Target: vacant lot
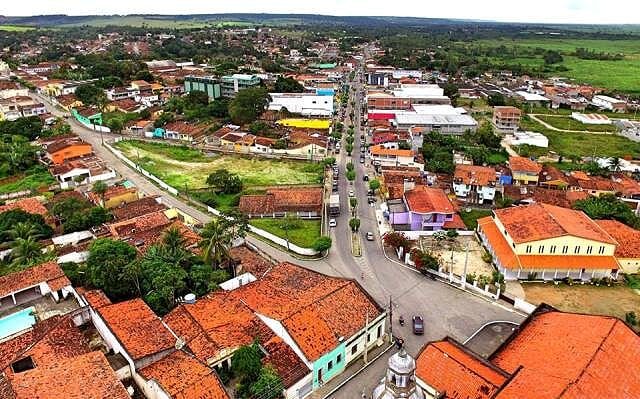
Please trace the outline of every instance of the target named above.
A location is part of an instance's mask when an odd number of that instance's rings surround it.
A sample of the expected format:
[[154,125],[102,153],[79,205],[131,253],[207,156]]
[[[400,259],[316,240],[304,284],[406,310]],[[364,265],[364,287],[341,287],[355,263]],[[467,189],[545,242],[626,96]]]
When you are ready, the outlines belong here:
[[640,295],[634,290],[625,285],[617,285],[612,287],[585,285],[577,285],[569,286],[565,284],[555,285],[551,283],[544,284],[540,283],[522,283],[525,292],[527,301],[534,304],[545,302],[563,311],[615,316],[624,320],[626,313],[631,311],[640,312]]
[[25,175],[12,178],[3,179],[0,183],[0,194],[16,192],[27,190],[36,190],[43,187],[47,187],[56,182],[56,181],[48,171],[42,167],[36,167],[31,170],[26,172]]
[[588,125],[581,122],[575,120],[569,116],[543,115],[538,115],[535,117],[558,129],[567,130],[574,130],[598,132],[615,132],[616,130],[615,126],[611,125]]
[[299,220],[296,228],[292,229],[287,232],[281,228],[283,221],[282,219],[250,219],[250,224],[258,228],[266,231],[279,237],[286,239],[288,232],[289,241],[295,245],[306,248],[311,247],[316,240],[320,237],[320,220]]
[[0,25],[0,31],[19,32],[23,32],[33,30],[36,28],[30,26],[10,25]]
[[300,161],[254,158],[226,155],[215,155],[209,156],[196,149],[183,146],[173,146],[165,144],[136,141],[123,141],[116,144],[117,148],[133,161],[138,163],[145,169],[152,173],[177,189],[183,189],[185,185],[192,189],[205,188],[208,175],[217,169],[226,169],[239,175],[246,187],[282,185],[317,184],[322,182],[323,168],[322,164]]

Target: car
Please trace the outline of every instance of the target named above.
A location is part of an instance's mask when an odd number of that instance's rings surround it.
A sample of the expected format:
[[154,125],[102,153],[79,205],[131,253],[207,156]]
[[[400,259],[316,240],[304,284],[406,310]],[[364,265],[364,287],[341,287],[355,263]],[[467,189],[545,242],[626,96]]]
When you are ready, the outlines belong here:
[[341,145],[340,143],[336,143],[336,147],[335,145],[336,150],[337,150],[341,149]]
[[365,162],[365,160],[362,156],[359,161],[360,164],[364,164]]
[[354,191],[352,190],[350,190],[349,193],[349,197],[354,197],[355,195]]
[[363,181],[369,181],[369,176],[365,174],[364,176],[363,174]]
[[367,231],[366,236],[367,241],[374,241],[374,236],[372,232],[368,232]]
[[367,204],[372,204],[377,202],[377,198],[370,196],[369,195],[367,202],[369,203]]
[[369,196],[373,196],[374,194],[373,190],[369,189],[367,191],[367,195]]
[[413,329],[413,333],[417,335],[423,335],[424,333],[424,321],[422,317],[418,315],[414,315],[412,319]]
[[336,219],[330,219],[329,223],[329,227],[335,227],[337,226],[337,222]]

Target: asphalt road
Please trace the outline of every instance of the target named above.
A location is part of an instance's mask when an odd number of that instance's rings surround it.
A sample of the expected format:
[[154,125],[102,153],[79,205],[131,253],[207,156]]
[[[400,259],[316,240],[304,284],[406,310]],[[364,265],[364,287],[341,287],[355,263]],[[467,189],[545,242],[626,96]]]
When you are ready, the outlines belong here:
[[[330,232],[334,244],[326,258],[316,261],[308,261],[297,259],[256,239],[248,238],[250,242],[280,261],[288,261],[330,275],[354,279],[358,281],[380,305],[393,313],[393,334],[404,338],[407,350],[415,355],[426,342],[450,336],[463,342],[485,323],[497,320],[521,322],[525,317],[502,303],[489,301],[445,284],[427,278],[386,258],[382,250],[374,209],[367,204],[367,183],[361,180],[367,166],[359,163],[361,124],[360,112],[362,83],[355,81],[356,95],[350,94],[356,105],[354,124],[356,128],[354,149],[353,153],[356,167],[356,179],[352,186],[346,181],[345,174],[346,154],[343,147],[339,158],[340,170],[339,188],[342,213],[337,219],[339,225]],[[95,153],[122,176],[132,182],[143,192],[149,195],[161,195],[165,204],[179,209],[205,223],[211,219],[210,215],[188,205],[167,193],[121,162],[107,148],[102,146],[100,134],[88,129],[74,121],[69,121],[74,132],[93,146]],[[372,389],[383,375],[386,365],[386,356],[331,397],[352,399],[356,393]],[[348,222],[349,216],[347,199],[349,189],[354,189],[358,200],[358,216],[361,220],[363,256],[356,258],[351,253]],[[425,322],[425,335],[419,336],[411,334],[410,319],[412,315],[422,315]],[[62,116],[63,112],[55,109],[47,99],[38,96],[54,115]],[[375,232],[375,241],[366,241],[363,234],[368,231]],[[398,318],[402,314],[407,321],[404,327],[399,326]],[[362,78],[362,69],[358,69],[356,80]],[[115,135],[105,135],[104,140],[114,139]],[[350,112],[351,99],[348,103],[347,118]]]

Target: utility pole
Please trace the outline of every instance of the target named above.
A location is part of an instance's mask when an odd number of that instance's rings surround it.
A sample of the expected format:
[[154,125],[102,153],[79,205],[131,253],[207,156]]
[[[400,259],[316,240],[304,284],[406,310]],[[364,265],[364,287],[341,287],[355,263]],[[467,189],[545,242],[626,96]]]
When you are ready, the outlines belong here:
[[364,357],[363,355],[365,366],[368,362],[368,353],[369,333],[369,324],[368,309],[366,312],[365,334]]
[[390,329],[390,342],[392,342],[393,338],[393,313],[392,298],[390,294],[389,299],[389,315],[390,319],[389,323]]
[[468,263],[469,247],[469,243],[468,240],[465,247],[466,252],[465,253],[465,257],[464,270],[462,278],[462,288],[465,289],[466,289],[466,285],[467,267]]

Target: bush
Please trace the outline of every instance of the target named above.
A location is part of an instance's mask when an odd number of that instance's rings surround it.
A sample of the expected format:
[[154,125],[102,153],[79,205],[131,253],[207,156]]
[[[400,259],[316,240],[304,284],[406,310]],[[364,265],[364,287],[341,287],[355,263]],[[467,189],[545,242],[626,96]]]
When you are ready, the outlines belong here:
[[636,313],[634,311],[630,311],[625,314],[625,321],[629,324],[633,326],[635,326],[638,324],[637,317]]
[[315,241],[312,246],[315,251],[322,252],[327,250],[331,248],[332,243],[332,239],[330,237],[326,236],[322,236],[315,240]]
[[390,246],[396,249],[401,247],[405,248],[409,248],[410,244],[409,240],[403,233],[399,232],[392,232],[386,234],[383,238],[384,244]]
[[440,267],[440,263],[437,257],[433,256],[431,253],[420,250],[420,249],[415,248],[410,252],[410,257],[411,261],[415,263],[416,268],[419,270],[431,270],[438,271]]

